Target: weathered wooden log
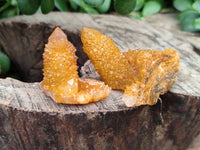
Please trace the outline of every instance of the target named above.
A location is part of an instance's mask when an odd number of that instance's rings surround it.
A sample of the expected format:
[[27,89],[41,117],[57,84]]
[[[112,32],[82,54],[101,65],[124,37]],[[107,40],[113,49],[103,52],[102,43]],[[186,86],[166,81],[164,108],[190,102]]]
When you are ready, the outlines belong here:
[[[33,16],[21,16],[0,21],[0,42],[3,46],[6,52],[17,65],[24,76],[24,80],[35,83],[26,83],[9,78],[5,79],[0,79],[0,149],[110,149],[117,149],[158,150],[162,149],[169,150],[184,150],[200,132],[200,57],[194,49],[193,44],[188,41],[183,41],[175,37],[174,33],[169,30],[160,27],[154,24],[149,23],[118,16],[106,15],[93,15],[70,13],[51,13],[47,15],[37,14]],[[50,33],[56,26],[60,26],[67,34],[69,39],[77,48],[77,54],[79,58],[78,65],[82,67],[88,58],[82,50],[82,45],[80,39],[80,31],[83,26],[94,28],[98,30],[112,38],[122,51],[139,48],[147,48],[164,50],[166,48],[176,49],[180,53],[181,59],[181,67],[178,76],[178,80],[172,87],[169,92],[161,97],[162,101],[153,106],[143,106],[132,108],[127,108],[121,100],[122,92],[113,89],[109,96],[101,101],[85,105],[69,105],[57,104],[43,93],[38,87],[38,82],[33,82],[42,80],[42,55],[44,46]],[[86,67],[81,70],[90,77],[99,77],[95,73]]]

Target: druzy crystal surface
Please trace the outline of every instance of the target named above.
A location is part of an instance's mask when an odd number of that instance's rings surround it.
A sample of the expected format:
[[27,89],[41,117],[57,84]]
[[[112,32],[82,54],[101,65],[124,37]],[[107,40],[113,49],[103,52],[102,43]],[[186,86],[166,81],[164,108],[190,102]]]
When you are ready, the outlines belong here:
[[43,73],[44,77],[42,82],[40,84],[40,88],[57,103],[74,104],[84,104],[100,100],[109,95],[111,89],[101,81],[94,80],[90,79],[83,79],[79,78],[77,70],[78,68],[77,63],[76,65],[77,58],[75,54],[76,50],[72,43],[69,42],[65,34],[60,28],[56,28],[50,36],[44,50],[43,57],[43,65],[44,63]]
[[126,52],[121,53],[119,49],[110,38],[93,29],[83,28],[81,35],[81,39],[83,43],[83,49],[87,54],[90,60],[101,77],[101,79],[113,89],[117,89],[124,90],[124,94],[122,99],[127,106],[136,106],[143,105],[147,104],[152,105],[156,103],[158,99],[160,94],[166,93],[176,80],[179,68],[180,56],[175,50],[167,49],[164,51],[136,49],[138,50],[129,50]]

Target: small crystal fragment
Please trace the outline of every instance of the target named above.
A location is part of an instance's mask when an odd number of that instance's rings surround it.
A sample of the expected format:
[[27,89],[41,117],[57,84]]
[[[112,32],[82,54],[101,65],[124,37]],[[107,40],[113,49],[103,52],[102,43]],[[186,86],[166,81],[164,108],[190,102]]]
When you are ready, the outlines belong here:
[[104,84],[104,82],[92,79],[79,78],[79,83],[78,81],[79,86],[79,90],[77,96],[77,102],[82,103],[82,104],[85,103],[95,102],[100,100],[108,96],[111,90],[111,88]]

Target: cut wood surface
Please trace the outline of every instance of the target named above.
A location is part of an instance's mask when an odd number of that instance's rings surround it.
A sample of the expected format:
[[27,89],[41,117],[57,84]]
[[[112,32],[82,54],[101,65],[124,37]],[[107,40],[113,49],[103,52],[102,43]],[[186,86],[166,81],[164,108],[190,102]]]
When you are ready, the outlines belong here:
[[146,20],[147,22],[153,24],[157,24],[155,25],[166,29],[173,33],[173,36],[178,39],[186,43],[190,43],[192,47],[190,48],[199,54],[200,56],[200,37],[199,39],[200,33],[193,34],[193,33],[188,32],[180,30],[180,23],[178,19],[178,14],[176,13],[172,13],[170,14],[157,14],[148,16]]
[[[186,149],[191,142],[200,132],[200,58],[197,42],[190,42],[190,40],[186,40],[185,32],[179,32],[179,38],[173,29],[165,28],[161,25],[157,25],[149,21],[145,21],[133,20],[126,17],[107,15],[94,15],[70,13],[51,13],[47,15],[38,14],[31,16],[20,16],[0,21],[0,42],[3,46],[6,52],[24,76],[24,81],[33,83],[26,83],[9,78],[0,80],[0,147],[7,149],[17,148],[18,149],[135,149],[140,150],[152,149],[181,150]],[[43,93],[38,87],[38,83],[42,78],[42,56],[44,45],[47,41],[48,37],[56,26],[60,26],[65,32],[70,40],[77,48],[78,64],[81,68],[88,59],[82,48],[80,37],[81,27],[88,27],[96,29],[110,37],[122,51],[139,48],[163,50],[169,48],[177,50],[181,56],[180,69],[178,76],[178,80],[172,87],[169,92],[161,97],[162,101],[153,106],[144,106],[133,108],[127,108],[121,100],[123,92],[115,90],[106,98],[99,102],[86,105],[69,105],[57,104]],[[98,78],[89,62],[82,70],[82,72],[93,78]]]

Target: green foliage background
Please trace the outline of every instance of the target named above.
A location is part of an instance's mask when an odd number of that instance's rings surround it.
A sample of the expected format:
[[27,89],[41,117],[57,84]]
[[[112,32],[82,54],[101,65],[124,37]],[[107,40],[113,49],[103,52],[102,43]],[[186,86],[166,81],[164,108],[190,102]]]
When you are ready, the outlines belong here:
[[160,12],[173,12],[177,11],[180,12],[178,18],[180,21],[181,28],[186,31],[193,32],[200,32],[200,0],[0,0],[0,18],[5,18],[22,14],[31,15],[35,13],[41,13],[46,14],[52,11],[80,12],[85,13],[94,14],[98,14],[113,13],[117,12],[118,14],[127,15],[132,18],[141,19],[145,19],[146,16],[154,14]]

